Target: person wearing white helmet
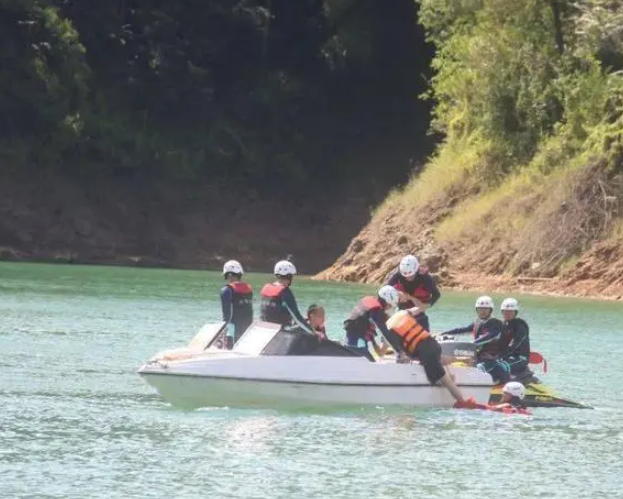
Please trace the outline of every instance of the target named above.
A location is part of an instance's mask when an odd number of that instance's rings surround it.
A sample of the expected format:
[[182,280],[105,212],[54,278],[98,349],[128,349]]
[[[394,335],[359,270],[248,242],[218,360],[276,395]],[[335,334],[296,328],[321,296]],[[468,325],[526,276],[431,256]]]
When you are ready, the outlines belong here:
[[430,384],[434,385],[440,382],[445,386],[457,402],[461,403],[465,401],[461,392],[454,382],[451,376],[441,362],[442,349],[438,342],[430,334],[417,320],[414,316],[414,312],[407,310],[400,310],[389,319],[386,324],[388,332],[385,337],[396,352],[402,353],[411,359],[418,359],[423,367]]
[[393,286],[399,291],[400,299],[399,309],[403,310],[417,307],[418,311],[416,318],[419,324],[427,330],[430,330],[430,325],[426,310],[434,305],[439,299],[441,295],[435,282],[431,275],[421,267],[417,258],[413,255],[406,255],[401,261],[398,268],[387,280],[387,284]]
[[291,288],[294,276],[297,271],[293,263],[287,260],[281,260],[275,264],[274,271],[276,281],[264,285],[260,293],[261,299],[261,320],[278,324],[285,327],[295,324],[311,334],[315,334],[310,328],[305,319],[300,312],[295,298]]
[[397,306],[399,302],[399,296],[397,291],[393,286],[385,285],[379,289],[377,296],[367,296],[360,300],[352,310],[349,316],[344,322],[344,327],[346,334],[345,342],[348,347],[354,349],[359,349],[365,355],[368,350],[368,345],[372,345],[376,353],[380,356],[384,354],[387,348],[380,347],[376,341],[377,330],[387,337],[388,331],[386,325],[388,318],[387,311]]
[[500,352],[502,357],[502,361],[506,363],[507,368],[511,374],[519,374],[526,371],[528,367],[530,352],[529,325],[522,319],[517,317],[519,310],[519,302],[514,298],[506,298],[501,305],[501,311],[503,318],[503,332],[500,344]]
[[237,260],[230,260],[225,263],[223,267],[223,273],[226,283],[221,289],[220,294],[223,321],[227,323],[225,339],[225,347],[230,350],[253,321],[253,308],[252,304],[253,294],[251,286],[247,283],[242,281],[242,277],[244,273],[242,265]]
[[524,404],[525,392],[525,386],[521,383],[516,381],[512,381],[505,384],[502,390],[502,396],[501,403],[491,407],[495,410],[505,412],[520,412],[528,414],[526,407]]
[[500,361],[499,343],[502,337],[503,325],[501,321],[493,316],[494,304],[493,299],[488,296],[481,296],[476,301],[475,306],[477,317],[474,322],[466,326],[453,329],[442,333],[442,335],[455,335],[468,333],[472,333],[475,343],[478,347],[477,361],[480,368],[489,373],[496,382],[503,383],[509,380],[510,376],[510,372],[506,364]]

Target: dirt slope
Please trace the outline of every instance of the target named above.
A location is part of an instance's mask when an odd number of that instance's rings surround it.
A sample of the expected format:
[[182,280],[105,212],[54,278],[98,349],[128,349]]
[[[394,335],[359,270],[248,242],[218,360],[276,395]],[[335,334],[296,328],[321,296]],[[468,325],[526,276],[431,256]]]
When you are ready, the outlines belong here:
[[381,283],[389,273],[395,269],[403,255],[413,252],[436,275],[441,286],[445,288],[489,292],[497,291],[541,293],[545,294],[623,299],[623,239],[613,238],[595,242],[572,263],[561,267],[552,277],[541,277],[535,267],[509,273],[509,263],[517,253],[516,241],[500,239],[495,236],[485,237],[486,227],[478,234],[466,234],[452,241],[440,242],[435,235],[440,223],[456,209],[460,202],[478,194],[457,188],[430,203],[425,210],[409,209],[398,203],[388,204],[378,212],[352,241],[345,253],[336,260],[333,265],[318,274],[315,278],[343,281],[355,281],[369,283]]

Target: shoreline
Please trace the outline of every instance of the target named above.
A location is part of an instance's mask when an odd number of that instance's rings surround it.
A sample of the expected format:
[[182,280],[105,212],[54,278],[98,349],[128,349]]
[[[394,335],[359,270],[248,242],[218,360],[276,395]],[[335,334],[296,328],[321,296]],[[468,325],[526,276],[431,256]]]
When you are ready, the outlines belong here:
[[[560,298],[577,298],[604,301],[623,301],[623,289],[617,287],[607,291],[596,291],[604,287],[604,283],[591,280],[572,282],[560,277],[546,278],[540,278],[508,276],[480,276],[472,274],[452,274],[453,282],[441,283],[443,288],[455,291],[482,292],[509,293],[517,293]],[[469,281],[483,283],[479,285],[470,285]]]
[[[547,278],[483,275],[463,273],[451,273],[441,280],[439,284],[442,289],[461,292],[500,293],[517,293],[560,298],[577,298],[604,301],[623,301],[623,288],[616,286],[610,289],[602,282],[595,280],[584,280],[573,282],[559,277]],[[15,263],[37,263],[63,265],[85,265],[156,269],[219,271],[219,262],[176,262],[160,260],[147,256],[118,255],[112,258],[90,258],[67,252],[43,252],[38,255],[29,255],[23,252],[9,251],[5,248],[0,248],[0,262]],[[318,281],[369,284],[362,281],[321,277],[319,273],[306,276]],[[248,270],[257,273],[270,273],[270,268],[260,267]]]
[[[607,291],[596,291],[604,288],[604,282],[588,280],[572,283],[560,277],[548,278],[537,278],[518,276],[507,276],[501,275],[497,276],[462,273],[451,273],[445,278],[440,280],[439,285],[441,289],[462,292],[487,293],[504,293],[511,294],[516,293],[547,297],[586,299],[611,302],[616,301],[623,301],[623,288],[617,287]],[[323,277],[318,274],[312,278],[319,281],[338,282],[358,282],[364,284],[372,284],[359,281],[354,281],[346,279],[336,279]],[[480,283],[474,286],[474,282]]]

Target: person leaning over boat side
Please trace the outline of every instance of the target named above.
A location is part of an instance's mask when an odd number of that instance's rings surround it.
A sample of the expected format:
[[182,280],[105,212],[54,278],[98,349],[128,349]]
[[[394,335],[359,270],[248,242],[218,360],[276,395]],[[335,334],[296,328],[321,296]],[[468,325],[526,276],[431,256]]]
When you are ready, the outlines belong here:
[[418,307],[418,314],[416,318],[419,324],[430,332],[430,326],[429,319],[425,311],[436,303],[441,296],[437,286],[431,275],[421,267],[417,258],[413,255],[407,255],[401,261],[398,269],[388,279],[387,284],[396,288],[399,292],[400,298],[400,302],[398,306],[400,310],[410,309],[414,307]]
[[465,402],[462,393],[453,381],[452,377],[442,364],[441,359],[442,350],[440,345],[418,321],[418,309],[414,309],[397,311],[386,323],[388,332],[385,337],[395,351],[403,353],[412,359],[418,359],[422,365],[431,386],[441,382],[457,402]]
[[295,324],[311,334],[315,334],[311,329],[304,318],[299,311],[297,303],[291,288],[293,277],[296,273],[296,269],[293,263],[286,260],[282,260],[277,263],[274,268],[274,273],[277,279],[273,282],[264,285],[260,293],[261,299],[261,320],[264,321],[279,324],[283,327]]
[[472,323],[466,326],[453,329],[442,333],[442,336],[447,335],[455,335],[467,333],[472,333],[474,339],[474,343],[478,348],[477,360],[479,368],[490,374],[494,380],[499,383],[504,383],[510,380],[510,373],[506,364],[499,357],[499,342],[502,335],[503,325],[500,320],[492,316],[494,305],[493,300],[488,296],[481,296],[476,301],[475,306],[477,315],[477,319]]
[[[387,311],[396,307],[399,301],[398,291],[393,286],[385,285],[378,292],[377,296],[367,296],[360,300],[352,310],[349,317],[344,322],[344,327],[346,334],[345,342],[348,347],[358,349],[367,352],[367,345],[371,343],[377,355],[381,356],[385,353],[386,349],[379,346],[375,339],[378,329],[384,336],[387,332],[386,323],[388,319]],[[365,347],[359,346],[360,341],[364,341]]]
[[519,310],[519,305],[517,300],[513,298],[506,298],[501,305],[501,312],[504,320],[503,325],[503,330],[499,345],[501,361],[505,363],[510,374],[518,374],[527,370],[530,354],[529,325],[522,319],[517,317]]
[[325,324],[325,311],[323,307],[315,304],[313,304],[308,307],[307,312],[307,321],[310,327],[321,341],[327,339]]
[[224,264],[223,273],[226,283],[221,289],[220,294],[223,321],[226,322],[225,348],[232,349],[234,345],[250,325],[253,321],[253,308],[252,301],[253,295],[251,286],[247,283],[242,281],[242,277],[244,273],[243,267],[238,261],[230,260]]

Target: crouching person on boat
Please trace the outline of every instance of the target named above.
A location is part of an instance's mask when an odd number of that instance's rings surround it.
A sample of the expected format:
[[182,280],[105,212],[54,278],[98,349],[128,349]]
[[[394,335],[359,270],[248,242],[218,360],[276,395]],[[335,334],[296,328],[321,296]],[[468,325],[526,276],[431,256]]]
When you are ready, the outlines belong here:
[[387,322],[387,329],[386,338],[395,351],[403,353],[412,359],[420,360],[431,386],[441,382],[458,402],[464,402],[462,394],[450,375],[442,364],[441,359],[442,348],[439,344],[419,322],[416,318],[419,313],[417,308],[402,310],[393,315]]
[[467,333],[472,333],[474,339],[474,343],[478,348],[477,360],[479,368],[490,374],[495,382],[500,383],[504,383],[510,380],[510,371],[506,363],[500,359],[499,350],[499,343],[502,337],[503,325],[501,321],[492,315],[494,308],[494,303],[491,297],[487,296],[481,296],[476,300],[475,307],[477,315],[477,319],[469,325],[444,332],[442,335],[455,335]]
[[360,300],[352,310],[350,316],[344,322],[344,327],[346,334],[345,344],[352,349],[357,349],[370,358],[368,350],[368,344],[372,345],[377,355],[381,356],[386,352],[386,347],[381,347],[376,343],[377,330],[385,336],[387,332],[386,323],[388,319],[387,311],[396,307],[399,301],[399,295],[397,290],[393,286],[385,285],[378,292],[377,296],[367,296]]
[[277,281],[264,285],[260,293],[261,299],[261,320],[268,322],[279,324],[283,327],[297,325],[306,331],[311,334],[315,334],[299,311],[297,303],[291,288],[296,269],[293,263],[286,260],[278,262],[274,268],[274,273]]
[[503,331],[500,343],[501,360],[505,363],[510,374],[518,374],[524,372],[528,367],[530,352],[529,327],[527,323],[522,319],[517,317],[519,309],[519,305],[517,300],[513,298],[506,298],[501,305],[501,312],[504,320],[503,325]]
[[223,268],[223,273],[226,283],[221,289],[220,294],[223,321],[226,323],[225,344],[225,348],[232,349],[234,345],[240,338],[253,321],[253,307],[252,303],[253,295],[251,286],[247,283],[242,281],[242,277],[244,273],[242,265],[237,261],[231,260],[226,262]]

